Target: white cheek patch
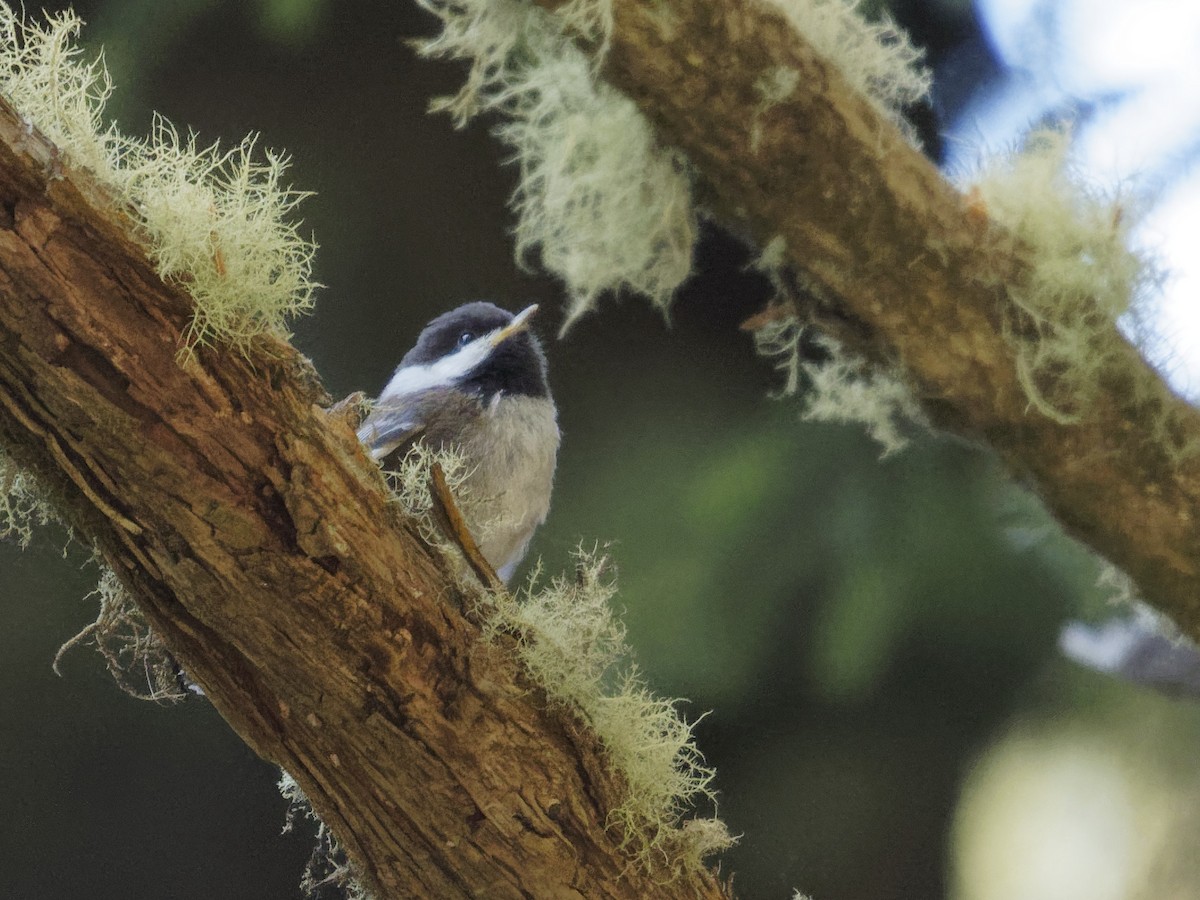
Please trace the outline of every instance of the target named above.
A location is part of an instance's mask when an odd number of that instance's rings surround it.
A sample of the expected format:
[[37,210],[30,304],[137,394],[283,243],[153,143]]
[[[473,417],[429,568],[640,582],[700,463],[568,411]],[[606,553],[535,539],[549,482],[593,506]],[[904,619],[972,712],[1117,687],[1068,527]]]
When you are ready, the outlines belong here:
[[379,401],[405,396],[435,388],[448,386],[465,376],[486,359],[493,349],[487,335],[476,339],[459,350],[432,363],[399,368],[380,394]]

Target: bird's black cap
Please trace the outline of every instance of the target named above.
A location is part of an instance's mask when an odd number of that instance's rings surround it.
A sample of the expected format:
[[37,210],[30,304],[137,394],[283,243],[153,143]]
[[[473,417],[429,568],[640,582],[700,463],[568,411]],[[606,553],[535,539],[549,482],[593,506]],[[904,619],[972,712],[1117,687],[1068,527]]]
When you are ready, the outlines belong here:
[[[549,397],[546,357],[540,343],[531,331],[524,329],[498,343],[484,360],[458,380],[458,387],[487,401],[500,392],[510,395],[540,397]],[[415,345],[402,359],[400,368],[431,364],[455,352],[466,343],[510,324],[516,318],[513,314],[489,302],[477,301],[460,306],[437,317],[424,328]]]

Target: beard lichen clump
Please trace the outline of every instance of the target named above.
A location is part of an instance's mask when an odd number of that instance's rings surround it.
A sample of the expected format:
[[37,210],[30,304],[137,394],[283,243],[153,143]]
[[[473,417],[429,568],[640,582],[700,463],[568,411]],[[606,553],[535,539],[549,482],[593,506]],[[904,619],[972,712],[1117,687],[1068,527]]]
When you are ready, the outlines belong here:
[[563,280],[571,296],[563,330],[595,305],[601,294],[626,289],[640,293],[664,310],[690,272],[698,225],[692,201],[690,168],[681,153],[658,142],[651,126],[632,101],[597,77],[597,63],[572,42],[569,32],[591,36],[602,55],[611,23],[611,9],[600,0],[576,0],[552,14],[524,0],[419,0],[442,21],[442,33],[420,44],[423,55],[467,60],[471,65],[465,84],[456,96],[435,101],[432,109],[450,112],[460,127],[480,112],[498,112],[503,120],[494,131],[511,149],[521,177],[511,204],[518,217],[515,231],[517,259],[525,260],[536,251],[546,269]]
[[347,900],[374,900],[374,896],[367,888],[356,872],[345,851],[329,828],[316,814],[309,800],[292,775],[280,769],[279,791],[288,804],[282,833],[287,834],[295,830],[298,820],[307,821],[315,831],[315,846],[303,872],[299,886],[302,897],[312,900],[328,897],[331,890]]
[[79,644],[92,643],[104,661],[109,672],[120,688],[132,697],[159,703],[181,701],[187,696],[181,671],[171,654],[147,622],[144,616],[113,571],[102,563],[97,555],[94,561],[102,568],[97,588],[88,596],[99,600],[97,619],[60,647],[53,663],[54,672],[61,675],[60,664],[67,653]]
[[0,447],[0,540],[14,540],[24,549],[29,545],[34,527],[60,521],[53,506],[30,473],[21,467]]
[[1104,384],[1127,373],[1132,378],[1128,391],[1134,402],[1155,401],[1163,390],[1158,379],[1136,378],[1130,349],[1116,328],[1119,321],[1129,329],[1135,343],[1146,342],[1149,299],[1163,278],[1149,254],[1132,248],[1130,238],[1139,210],[1118,191],[1105,191],[1089,183],[1069,162],[1070,135],[1061,131],[1041,130],[1030,135],[1022,152],[997,157],[985,163],[970,187],[992,219],[1005,227],[1030,263],[1028,277],[1020,284],[1005,285],[1020,314],[1006,332],[1016,354],[1020,381],[1031,407],[1062,425],[1078,421],[1094,402]]
[[742,329],[751,331],[757,354],[772,362],[785,378],[780,395],[802,395],[802,420],[861,425],[882,448],[882,459],[903,450],[910,442],[905,432],[907,425],[929,427],[914,393],[899,370],[872,363],[846,348],[839,340],[801,321],[794,298],[802,289],[786,260],[786,243],[781,236],[774,237],[751,267],[769,278],[775,295],[766,311],[743,324]]
[[88,61],[76,42],[82,23],[72,12],[51,15],[41,24],[30,22],[0,2],[0,93],[28,123],[56,145],[67,165],[90,171],[131,217],[162,279],[183,286],[196,303],[186,345],[222,341],[241,347],[262,332],[286,335],[286,320],[311,308],[317,285],[310,276],[315,243],[301,236],[292,215],[305,194],[281,186],[287,159],[267,151],[264,161],[256,161],[254,136],[227,153],[214,144],[200,148],[193,134],[184,139],[164,120],[158,117],[149,138],[129,138],[103,119],[112,85],[101,56]]
[[430,447],[424,440],[418,439],[400,459],[396,470],[385,470],[385,476],[392,497],[417,524],[425,541],[446,551],[452,547],[452,542],[446,538],[433,518],[433,500],[430,487],[433,467],[439,466],[453,495],[460,506],[470,500],[464,488],[471,472],[464,454],[455,446]]
[[728,848],[735,841],[719,818],[682,819],[699,800],[716,800],[711,784],[716,772],[705,764],[689,724],[677,710],[678,701],[653,695],[631,661],[624,627],[610,607],[617,588],[609,559],[595,551],[576,550],[576,570],[573,578],[558,577],[539,587],[540,571],[534,571],[522,596],[495,595],[484,613],[485,634],[508,633],[516,638],[520,659],[552,700],[563,703],[589,723],[601,740],[614,767],[626,779],[625,800],[610,813],[609,825],[618,829],[627,847],[647,869],[671,878],[702,869],[706,857]]
[[915,145],[915,132],[904,116],[905,108],[927,99],[932,85],[932,73],[922,65],[923,50],[913,45],[907,34],[884,14],[878,21],[869,21],[861,11],[862,0],[767,0],[786,17],[792,26],[821,55],[836,65],[843,77],[871,103],[879,113],[897,125]]
[[[774,362],[785,375],[784,395],[803,391],[802,420],[861,425],[882,449],[881,457],[886,458],[906,448],[910,440],[904,432],[905,423],[925,425],[926,420],[913,393],[896,372],[886,370],[847,350],[836,338],[808,329],[795,318],[786,316],[778,320],[764,323],[753,333],[757,354]],[[804,342],[821,354],[819,359],[807,356],[801,351]]]
[[[511,147],[521,175],[512,203],[516,215],[516,255],[521,261],[537,250],[545,268],[563,280],[571,294],[563,330],[595,305],[601,294],[627,289],[645,296],[665,312],[679,286],[691,273],[697,226],[690,162],[681,151],[661,143],[634,102],[602,80],[598,74],[613,31],[611,0],[572,0],[551,13],[526,0],[418,0],[442,20],[442,33],[419,44],[424,55],[462,59],[471,65],[464,85],[457,95],[434,102],[432,109],[450,112],[460,127],[481,111],[501,114],[495,133]],[[913,138],[902,111],[927,96],[932,77],[919,63],[922,54],[891,21],[870,22],[860,13],[858,0],[771,0],[773,6],[881,112]],[[775,69],[763,74],[763,104],[782,101],[798,81],[798,73]],[[585,54],[574,38],[588,42],[593,52]]]

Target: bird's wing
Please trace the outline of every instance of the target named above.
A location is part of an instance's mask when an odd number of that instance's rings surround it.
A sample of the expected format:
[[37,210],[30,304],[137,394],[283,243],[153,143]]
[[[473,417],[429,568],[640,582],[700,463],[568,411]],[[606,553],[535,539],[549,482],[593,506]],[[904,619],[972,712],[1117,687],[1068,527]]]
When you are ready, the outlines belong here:
[[406,402],[402,399],[380,402],[370,412],[357,431],[358,438],[374,459],[381,460],[404,445],[412,442],[425,428],[423,404]]

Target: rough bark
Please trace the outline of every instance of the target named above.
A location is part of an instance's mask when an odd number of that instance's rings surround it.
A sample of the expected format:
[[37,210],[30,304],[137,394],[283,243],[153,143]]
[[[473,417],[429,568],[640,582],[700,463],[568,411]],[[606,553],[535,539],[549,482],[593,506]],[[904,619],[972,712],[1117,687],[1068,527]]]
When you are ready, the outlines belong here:
[[[388,504],[380,477],[344,424],[321,411],[325,399],[308,364],[284,343],[264,338],[245,354],[204,347],[182,365],[176,352],[190,312],[184,292],[161,284],[120,210],[0,103],[0,438],[57,493],[76,527],[96,542],[156,628],[226,718],[257,752],[289,770],[383,896],[593,897],[722,896],[712,876],[659,885],[632,867],[603,822],[620,791],[591,735],[524,682],[509,653],[482,644],[442,563]],[[1127,570],[1151,599],[1200,638],[1199,458],[1179,460],[1147,439],[1147,419],[1170,420],[1180,439],[1200,435],[1198,414],[1170,397],[1154,410],[1132,403],[1126,381],[1114,378],[1078,425],[1062,426],[1029,410],[1002,327],[1011,323],[1004,288],[1029,276],[1019,248],[989,225],[778,16],[750,0],[613,0],[616,26],[604,71],[692,161],[713,192],[716,207],[763,239],[779,234],[821,299],[812,312],[859,350],[904,365],[938,424],[993,445],[1015,473],[1031,480],[1067,528]],[[755,83],[781,65],[801,73],[794,93],[764,110]]]
[[191,309],[185,293],[158,279],[126,216],[85,173],[70,170],[51,146],[0,101],[0,441],[52,491],[76,528],[97,544],[152,624],[225,718],[256,752],[290,771],[380,897],[724,897],[726,890],[707,874],[662,884],[634,865],[604,821],[621,792],[592,733],[524,680],[507,647],[486,645],[462,610],[464,599],[441,561],[389,503],[382,478],[342,419],[321,409],[327,400],[307,361],[283,341],[264,338],[244,352],[202,347],[183,362],[178,352]]
[[[1022,324],[1005,291],[1031,277],[1026,255],[1010,235],[987,221],[986,212],[961,194],[767,4],[755,0],[661,0],[612,0],[615,24],[602,75],[637,103],[667,143],[683,149],[703,180],[718,218],[752,233],[764,246],[773,236],[784,236],[790,259],[818,298],[809,314],[866,357],[898,363],[911,378],[927,411],[940,427],[994,447],[1014,475],[1030,484],[1068,531],[1131,574],[1143,595],[1200,640],[1200,454],[1176,449],[1200,442],[1200,413],[1162,388],[1149,401],[1131,386],[1159,379],[1113,327],[1111,337],[1128,364],[1107,374],[1098,395],[1077,424],[1061,425],[1032,410],[1018,380],[1015,352],[1003,332]],[[799,73],[789,97],[765,107],[758,84],[781,68]],[[538,0],[552,10],[562,0]]]

